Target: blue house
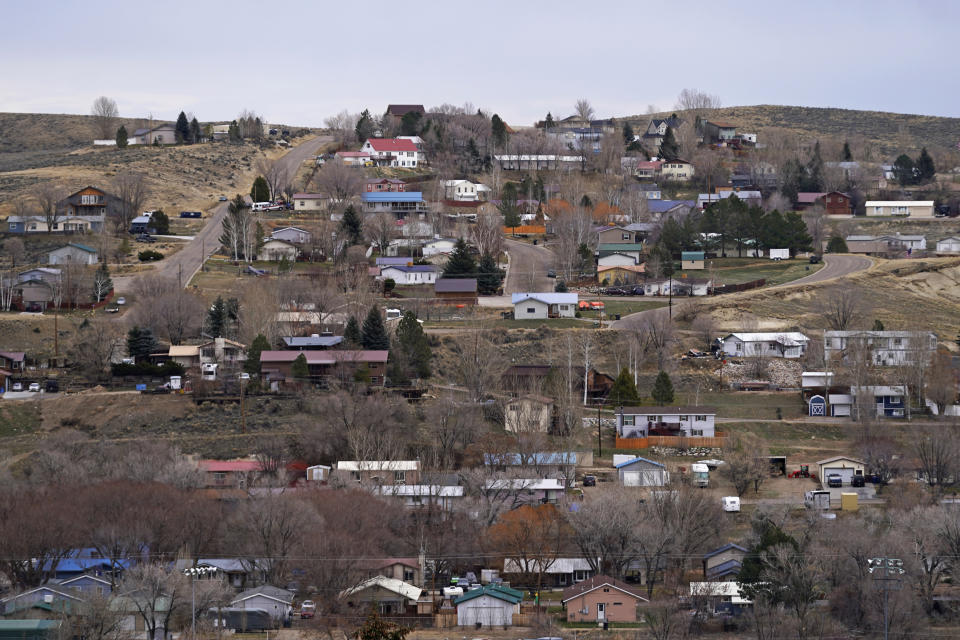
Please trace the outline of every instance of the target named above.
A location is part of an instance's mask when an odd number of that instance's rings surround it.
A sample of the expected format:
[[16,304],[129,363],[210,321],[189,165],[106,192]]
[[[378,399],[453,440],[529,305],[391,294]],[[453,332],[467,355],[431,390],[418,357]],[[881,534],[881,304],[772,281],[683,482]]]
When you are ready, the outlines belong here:
[[746,548],[733,543],[729,543],[703,555],[703,567],[704,577],[709,581],[728,581],[735,580],[741,570],[743,561],[748,552]]
[[[52,572],[55,579],[60,582],[86,574],[93,576],[108,578],[112,574],[119,578],[125,570],[131,567],[135,562],[129,558],[121,558],[114,563],[110,558],[105,558],[94,548],[74,549],[69,556],[59,561]],[[49,565],[45,568],[49,570]]]
[[106,595],[112,593],[112,586],[110,581],[101,577],[95,575],[84,573],[71,578],[61,580],[55,583],[58,590],[68,593],[75,594],[87,594]]
[[28,591],[0,600],[0,615],[7,617],[15,615],[20,616],[25,616],[27,611],[37,608],[56,613],[67,613],[83,602],[79,597],[64,590],[49,585],[45,585]]
[[399,219],[403,219],[412,214],[426,213],[427,209],[421,192],[407,191],[409,192],[365,192],[361,194],[364,212],[373,214],[386,212],[394,215]]

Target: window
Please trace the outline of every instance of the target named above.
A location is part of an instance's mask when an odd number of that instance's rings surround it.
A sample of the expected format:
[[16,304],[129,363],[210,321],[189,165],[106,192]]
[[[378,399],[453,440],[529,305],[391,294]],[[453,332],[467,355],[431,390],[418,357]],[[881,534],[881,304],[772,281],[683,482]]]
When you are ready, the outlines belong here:
[[635,415],[625,415],[621,417],[623,420],[622,424],[626,426],[635,426]]
[[574,582],[580,582],[588,579],[589,570],[575,570],[574,575]]
[[215,472],[213,475],[215,484],[219,485],[225,483],[227,476],[226,472]]
[[359,471],[351,471],[351,476],[354,481],[359,482],[361,481],[361,475]]
[[529,315],[530,314],[536,313],[536,309],[534,308],[527,308],[526,311]]
[[703,422],[707,420],[707,416],[705,415],[699,415],[695,416],[695,421],[699,422]]
[[703,436],[705,432],[701,429],[692,429],[691,431],[691,435],[694,436]]
[[567,311],[568,309],[568,305],[559,305],[560,312],[561,311]]
[[408,568],[403,568],[403,580],[406,582],[411,582],[415,580],[415,570]]
[[405,471],[396,471],[394,475],[394,480],[395,484],[405,484]]

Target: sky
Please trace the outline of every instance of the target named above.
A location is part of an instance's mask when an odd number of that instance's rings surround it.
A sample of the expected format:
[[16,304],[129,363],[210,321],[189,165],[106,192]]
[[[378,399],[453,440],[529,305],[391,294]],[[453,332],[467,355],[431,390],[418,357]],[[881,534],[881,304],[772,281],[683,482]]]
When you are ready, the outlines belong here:
[[681,89],[695,88],[720,97],[723,106],[771,104],[829,107],[960,117],[960,66],[952,50],[960,17],[960,1],[793,1],[771,0],[661,2],[596,0],[579,2],[527,0],[473,2],[421,0],[413,2],[339,2],[166,1],[152,6],[120,0],[4,2],[4,36],[0,40],[0,111],[86,114],[101,94],[115,99],[121,116],[174,120],[181,109],[204,121],[230,120],[249,108],[273,123],[322,127],[325,118],[342,110],[384,112],[388,103],[472,105],[497,114],[513,126],[527,126],[551,112],[557,118],[572,114],[575,100],[588,98],[600,118],[644,114],[649,106],[671,110]]

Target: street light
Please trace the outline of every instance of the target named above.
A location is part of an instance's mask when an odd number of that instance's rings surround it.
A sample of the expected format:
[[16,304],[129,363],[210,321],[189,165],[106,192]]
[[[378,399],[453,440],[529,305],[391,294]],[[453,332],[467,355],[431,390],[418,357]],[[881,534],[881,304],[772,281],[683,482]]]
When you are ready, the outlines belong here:
[[213,574],[218,571],[218,567],[208,566],[200,566],[196,567],[191,567],[184,569],[184,574],[191,577],[192,606],[191,609],[191,640],[196,640],[196,615],[195,592],[195,584],[197,576],[203,576]]

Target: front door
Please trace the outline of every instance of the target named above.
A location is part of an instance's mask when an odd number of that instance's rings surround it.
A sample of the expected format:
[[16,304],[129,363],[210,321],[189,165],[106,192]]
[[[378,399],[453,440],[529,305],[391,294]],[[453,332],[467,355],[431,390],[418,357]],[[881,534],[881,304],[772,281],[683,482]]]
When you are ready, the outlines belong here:
[[597,608],[597,621],[605,621],[605,603],[598,603]]

